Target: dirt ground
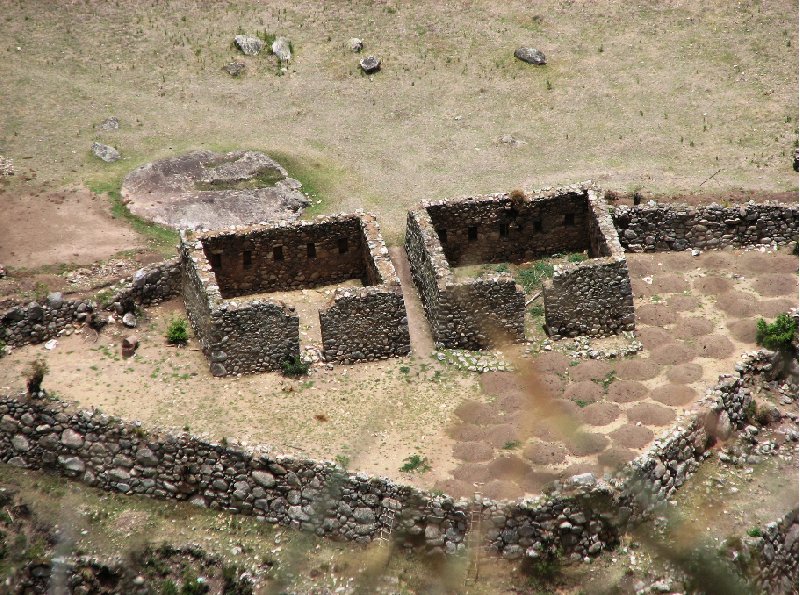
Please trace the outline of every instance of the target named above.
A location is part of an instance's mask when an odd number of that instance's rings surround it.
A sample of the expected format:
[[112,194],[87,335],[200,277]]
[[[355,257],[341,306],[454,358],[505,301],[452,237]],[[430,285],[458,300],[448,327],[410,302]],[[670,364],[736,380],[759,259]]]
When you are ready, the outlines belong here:
[[[549,0],[532,5],[521,0],[498,3],[385,2],[327,3],[304,1],[201,3],[188,0],[145,2],[20,3],[2,0],[4,108],[0,113],[0,154],[13,159],[19,172],[12,184],[36,193],[44,182],[59,188],[92,180],[117,181],[139,164],[196,148],[254,148],[271,154],[325,198],[319,211],[348,211],[358,207],[378,211],[389,244],[400,245],[408,206],[421,200],[593,179],[615,190],[690,196],[705,192],[722,198],[798,190],[790,158],[797,136],[797,3],[786,0],[768,3],[688,2],[676,1],[646,4]],[[230,47],[238,31],[287,35],[296,52],[284,73],[270,56],[245,57]],[[364,77],[346,43],[353,35],[364,39],[366,53],[382,57],[381,73]],[[534,67],[512,58],[515,47],[531,44],[547,54],[548,66]],[[88,152],[94,139],[116,146],[124,158],[115,164],[102,163]],[[220,69],[233,59],[247,63],[246,74],[235,80]],[[97,125],[112,114],[120,119],[120,130],[103,132]],[[508,134],[520,143],[500,142]]]
[[13,268],[35,269],[47,265],[67,265],[88,264],[107,259],[122,251],[134,251],[144,247],[136,233],[124,222],[111,218],[107,198],[91,194],[88,190],[76,188],[51,192],[44,191],[35,193],[5,191],[0,185],[0,263]]
[[[645,348],[639,355],[619,361],[577,361],[555,351],[521,357],[518,351],[507,352],[522,373],[470,374],[431,358],[421,306],[412,285],[405,285],[412,329],[412,356],[357,366],[315,366],[307,379],[289,380],[274,372],[230,379],[211,378],[207,362],[193,340],[186,350],[166,346],[163,335],[171,317],[185,313],[178,299],[149,310],[133,332],[116,323],[101,333],[94,344],[84,332],[60,338],[58,348],[48,352],[40,345],[17,349],[0,364],[0,390],[22,388],[24,368],[35,355],[42,355],[51,367],[46,382],[62,398],[151,425],[185,428],[215,439],[235,437],[244,442],[269,444],[282,453],[346,461],[349,467],[459,496],[470,496],[478,489],[489,497],[513,497],[537,493],[551,480],[589,470],[600,475],[633,458],[724,373],[731,373],[742,352],[756,348],[752,330],[757,316],[771,317],[796,305],[797,273],[790,268],[797,258],[788,253],[723,251],[692,257],[685,254],[628,255],[637,312],[638,335]],[[281,294],[300,311],[303,345],[313,345],[320,339],[316,311],[332,287]],[[402,462],[413,454],[427,457],[432,469],[426,473],[400,473]],[[138,337],[141,345],[134,358],[120,359],[120,340],[129,333]],[[787,283],[769,285],[768,299],[759,294],[760,280],[774,276],[778,270]],[[408,275],[399,253],[393,251],[401,275]],[[747,304],[747,309],[730,311],[729,303]]]

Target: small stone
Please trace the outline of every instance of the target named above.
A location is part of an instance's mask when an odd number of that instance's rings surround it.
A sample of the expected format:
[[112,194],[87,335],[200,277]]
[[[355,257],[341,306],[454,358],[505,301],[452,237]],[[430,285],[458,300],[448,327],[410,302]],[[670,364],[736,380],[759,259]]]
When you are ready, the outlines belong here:
[[529,47],[521,47],[514,51],[514,56],[518,59],[524,62],[535,65],[546,65],[546,58],[543,52],[537,49]]
[[92,153],[97,157],[105,162],[110,163],[118,161],[121,157],[120,153],[114,148],[108,145],[96,142],[94,142],[91,147]]
[[228,74],[233,77],[238,77],[244,72],[246,68],[246,64],[242,62],[235,61],[225,64],[221,69]]
[[122,343],[121,349],[123,358],[128,358],[133,356],[136,351],[138,347],[138,340],[135,336],[131,336],[123,338]]
[[361,68],[365,73],[370,74],[379,71],[381,68],[381,61],[379,58],[370,55],[363,58],[358,62]]
[[122,317],[122,324],[129,328],[136,328],[137,322],[136,316],[133,313],[129,312]]
[[105,131],[111,131],[120,129],[120,124],[118,118],[114,116],[111,116],[103,121],[100,125],[100,128]]
[[350,50],[357,53],[362,51],[364,46],[363,41],[359,38],[351,38],[348,42],[348,46]]

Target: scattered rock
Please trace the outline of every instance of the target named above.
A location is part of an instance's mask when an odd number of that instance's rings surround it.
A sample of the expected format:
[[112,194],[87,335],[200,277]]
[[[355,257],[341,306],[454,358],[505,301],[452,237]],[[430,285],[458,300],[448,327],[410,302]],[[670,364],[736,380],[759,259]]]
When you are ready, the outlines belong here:
[[133,336],[129,336],[124,338],[123,337],[121,349],[123,359],[124,358],[128,358],[133,356],[136,351],[138,347],[138,339]]
[[118,161],[121,157],[120,153],[112,147],[98,142],[93,142],[91,149],[93,154],[104,162],[111,163]]
[[13,162],[10,158],[6,158],[0,155],[0,177],[9,177],[14,175],[15,173]]
[[546,65],[546,58],[543,52],[537,49],[529,47],[521,47],[514,51],[514,56],[518,59],[529,64],[540,65]]
[[800,149],[796,148],[794,151],[793,162],[793,168],[795,172],[800,171]]
[[234,37],[234,43],[243,54],[250,56],[254,56],[258,55],[265,45],[259,38],[250,36],[238,35]]
[[47,350],[52,350],[56,348],[59,342],[55,339],[50,339],[44,344],[44,348]]
[[357,53],[362,51],[364,46],[363,41],[358,38],[351,38],[348,42],[348,46],[350,50]]
[[107,131],[111,131],[120,129],[120,124],[118,118],[114,116],[111,116],[103,121],[100,125],[100,129]]
[[381,67],[381,61],[380,59],[370,55],[363,58],[358,62],[361,68],[365,73],[370,74],[379,71]]
[[526,144],[525,142],[518,139],[509,134],[501,136],[499,140],[500,143],[508,145],[512,147],[517,147],[521,145]]
[[7,276],[7,272],[5,266],[1,264],[0,265],[0,279],[4,278]]
[[135,315],[131,312],[127,312],[129,313],[124,314],[122,318],[122,324],[129,328],[136,328],[137,324],[137,320]]
[[228,63],[222,67],[222,70],[229,74],[230,76],[234,77],[238,77],[245,71],[246,63],[235,61]]
[[290,61],[292,57],[291,43],[286,37],[278,37],[272,44],[271,48],[274,55],[282,62],[286,62]]

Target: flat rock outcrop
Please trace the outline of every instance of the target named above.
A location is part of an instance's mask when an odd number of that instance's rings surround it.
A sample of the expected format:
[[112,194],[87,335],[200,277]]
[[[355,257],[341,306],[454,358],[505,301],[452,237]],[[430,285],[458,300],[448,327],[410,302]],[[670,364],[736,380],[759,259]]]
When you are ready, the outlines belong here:
[[122,196],[131,212],[138,216],[168,226],[181,229],[213,229],[271,221],[296,219],[309,202],[300,191],[301,183],[291,178],[282,166],[265,154],[253,151],[236,151],[223,154],[205,150],[200,150],[146,164],[132,171],[123,181]]

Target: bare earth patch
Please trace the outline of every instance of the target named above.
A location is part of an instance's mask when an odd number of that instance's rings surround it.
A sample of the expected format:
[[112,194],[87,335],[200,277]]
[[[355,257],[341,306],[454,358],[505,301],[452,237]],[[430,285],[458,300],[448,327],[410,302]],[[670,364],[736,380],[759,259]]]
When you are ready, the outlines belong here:
[[628,448],[639,449],[643,448],[651,442],[655,436],[653,431],[643,425],[627,424],[610,433],[609,435],[615,443]]
[[601,380],[613,371],[612,365],[599,360],[588,360],[578,364],[570,369],[570,376],[573,381]]
[[734,286],[733,282],[728,278],[717,276],[708,276],[696,279],[693,284],[694,289],[699,292],[706,295],[718,295],[730,291]]
[[638,381],[628,380],[616,380],[609,388],[607,395],[609,400],[619,403],[628,403],[637,401],[643,399],[647,395],[648,391],[647,387]]
[[672,336],[683,339],[688,339],[705,335],[711,333],[714,328],[714,324],[709,320],[705,318],[695,317],[681,317],[677,322],[673,331],[671,332]]
[[646,425],[657,426],[665,426],[669,424],[676,418],[676,414],[673,409],[656,404],[644,402],[636,404],[626,411],[627,416],[629,421],[633,423],[639,422]]
[[703,369],[701,365],[693,363],[688,363],[675,366],[668,369],[666,375],[670,382],[677,384],[690,384],[701,379],[703,375]]
[[586,424],[592,426],[605,426],[613,422],[619,417],[621,411],[618,405],[603,401],[592,403],[581,409],[578,413],[578,418]]
[[676,342],[663,344],[651,351],[651,356],[654,361],[660,364],[667,365],[674,365],[688,362],[695,358],[698,351],[690,346]]
[[687,405],[697,398],[697,393],[689,387],[684,385],[677,385],[669,384],[654,389],[651,394],[651,399],[672,407]]
[[661,370],[661,365],[650,359],[637,359],[627,359],[617,364],[616,369],[616,373],[619,378],[629,380],[647,380],[656,377]]

